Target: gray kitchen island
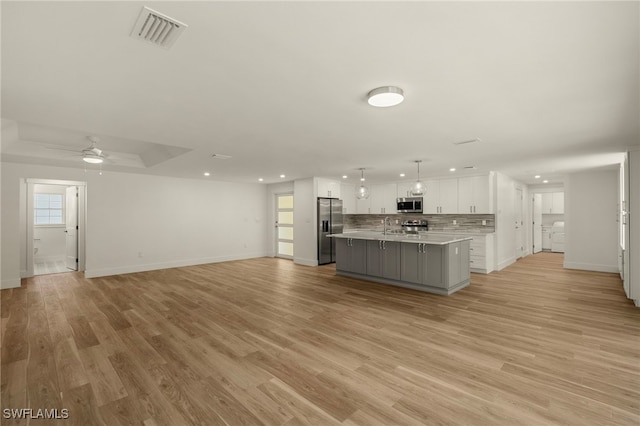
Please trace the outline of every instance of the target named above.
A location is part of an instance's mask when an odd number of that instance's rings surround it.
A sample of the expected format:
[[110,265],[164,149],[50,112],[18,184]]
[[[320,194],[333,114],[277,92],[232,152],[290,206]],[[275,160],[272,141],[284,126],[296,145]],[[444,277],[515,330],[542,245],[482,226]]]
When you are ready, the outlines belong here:
[[470,281],[469,260],[470,237],[453,238],[449,236],[420,234],[385,234],[373,231],[361,231],[332,235],[336,240],[336,274],[438,294],[449,295],[469,285]]

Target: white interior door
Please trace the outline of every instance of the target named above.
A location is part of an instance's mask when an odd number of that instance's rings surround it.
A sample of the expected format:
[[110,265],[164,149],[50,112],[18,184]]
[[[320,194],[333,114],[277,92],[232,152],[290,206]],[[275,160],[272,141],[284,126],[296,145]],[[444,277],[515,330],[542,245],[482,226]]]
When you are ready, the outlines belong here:
[[524,252],[523,233],[523,192],[521,188],[516,188],[515,207],[516,216],[515,219],[515,232],[516,242],[515,246],[516,250],[515,254],[516,260],[522,257]]
[[533,227],[532,225],[533,232],[533,253],[539,253],[542,249],[542,194],[533,194]]
[[78,271],[78,188],[75,186],[66,187],[65,225],[66,241],[66,254],[65,258],[66,268],[71,270]]
[[276,256],[289,259],[293,259],[294,254],[293,227],[294,223],[293,200],[293,194],[276,194]]

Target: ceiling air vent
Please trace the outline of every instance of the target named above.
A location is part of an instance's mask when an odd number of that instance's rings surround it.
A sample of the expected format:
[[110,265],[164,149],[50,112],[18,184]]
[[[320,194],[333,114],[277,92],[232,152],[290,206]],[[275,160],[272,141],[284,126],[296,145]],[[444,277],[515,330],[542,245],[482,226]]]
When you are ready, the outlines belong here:
[[144,40],[161,47],[168,49],[171,47],[178,37],[188,26],[185,24],[153,10],[145,6],[143,7],[131,33],[132,38]]

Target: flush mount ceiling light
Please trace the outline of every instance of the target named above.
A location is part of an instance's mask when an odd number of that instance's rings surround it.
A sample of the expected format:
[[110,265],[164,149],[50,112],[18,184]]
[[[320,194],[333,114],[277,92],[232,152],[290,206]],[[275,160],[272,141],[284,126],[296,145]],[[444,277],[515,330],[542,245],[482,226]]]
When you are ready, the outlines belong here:
[[356,195],[357,199],[368,199],[370,194],[369,188],[364,185],[365,178],[364,177],[364,168],[360,168],[361,174],[361,180],[360,178],[361,183],[360,187],[356,190]]
[[413,186],[412,190],[411,191],[411,195],[416,196],[422,196],[424,193],[424,184],[421,182],[420,177],[420,164],[423,160],[414,160],[417,164],[417,180]]
[[404,99],[403,89],[393,86],[385,86],[374,89],[369,92],[367,96],[369,104],[376,107],[387,107],[394,106],[400,104]]

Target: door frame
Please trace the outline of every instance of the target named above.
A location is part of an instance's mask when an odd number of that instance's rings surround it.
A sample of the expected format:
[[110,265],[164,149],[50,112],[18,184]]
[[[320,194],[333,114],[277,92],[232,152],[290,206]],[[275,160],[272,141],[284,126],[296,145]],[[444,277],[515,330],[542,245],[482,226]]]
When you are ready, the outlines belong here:
[[24,271],[22,278],[34,277],[34,243],[33,239],[34,233],[34,185],[38,184],[51,185],[74,186],[78,187],[78,271],[85,271],[86,259],[86,182],[78,181],[55,180],[49,179],[39,179],[25,178],[26,186],[26,251],[25,256],[26,262],[26,271]]
[[[279,210],[278,199],[281,196],[290,196],[294,197],[293,191],[289,192],[275,193],[274,196],[274,217],[275,215],[274,226],[275,231],[274,234],[274,257],[286,259],[293,260],[294,256],[284,255],[279,254],[279,245],[280,239],[278,230],[280,226],[278,219],[278,214]],[[294,254],[295,252],[295,246],[294,241],[296,240],[291,240],[291,243],[294,244]],[[294,225],[292,223],[291,228],[293,229]],[[294,215],[294,223],[295,221],[295,213]],[[293,212],[293,208],[290,210]]]

